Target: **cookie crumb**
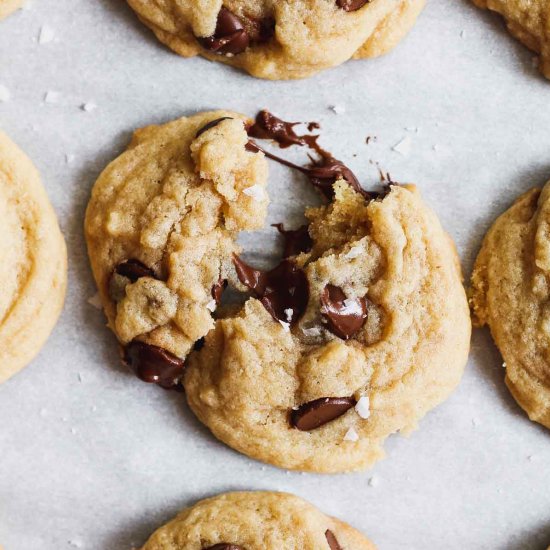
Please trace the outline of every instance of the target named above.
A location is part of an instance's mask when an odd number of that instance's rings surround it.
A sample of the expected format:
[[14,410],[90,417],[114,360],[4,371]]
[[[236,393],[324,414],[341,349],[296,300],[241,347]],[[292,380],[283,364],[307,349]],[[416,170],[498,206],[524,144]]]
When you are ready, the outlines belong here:
[[344,437],[344,441],[348,441],[355,442],[359,440],[359,436],[356,431],[353,427],[350,427],[346,433]]
[[38,38],[38,43],[41,44],[45,44],[49,43],[53,41],[55,37],[55,32],[52,28],[47,25],[43,25],[40,30]]
[[357,402],[355,406],[355,410],[360,417],[367,420],[370,416],[370,400],[368,396],[361,396]]
[[87,302],[89,304],[100,311],[102,308],[102,304],[99,292],[97,292],[97,293],[88,299]]
[[0,84],[0,102],[6,102],[10,100],[11,96],[11,94],[9,90],[6,86]]
[[392,150],[404,156],[408,156],[410,152],[412,142],[411,141],[411,137],[407,136],[400,141],[395,145],[392,148]]

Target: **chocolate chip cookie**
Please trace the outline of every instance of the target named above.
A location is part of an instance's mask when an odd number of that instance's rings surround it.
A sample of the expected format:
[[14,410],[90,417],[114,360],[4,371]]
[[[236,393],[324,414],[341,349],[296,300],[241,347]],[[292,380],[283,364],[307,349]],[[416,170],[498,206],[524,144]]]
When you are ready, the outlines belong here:
[[546,0],[473,0],[478,7],[492,10],[502,15],[506,21],[509,32],[516,38],[533,51],[540,55],[539,68],[546,78],[550,78],[550,2]]
[[254,76],[270,79],[287,79],[308,77],[324,69],[338,65],[352,58],[374,57],[389,51],[401,40],[412,27],[426,0],[238,0],[207,0],[199,3],[191,0],[127,0],[143,22],[152,29],[159,40],[184,57],[199,55],[244,69]]
[[248,139],[242,115],[220,111],[177,120],[161,126],[152,126],[137,131],[127,151],[109,165],[95,184],[86,214],[85,229],[91,263],[109,325],[125,348],[125,360],[143,380],[168,388],[179,385],[186,356],[215,325],[214,315],[228,278],[233,271],[232,255],[241,251],[235,241],[240,231],[259,229],[264,225],[268,201],[266,190],[267,164],[264,156],[247,150]]
[[141,550],[348,550],[375,550],[375,546],[360,533],[345,523],[325,515],[309,503],[293,495],[273,492],[236,492],[221,495],[201,501],[190,508],[183,510],[177,517],[154,533]]
[[[286,468],[325,472],[347,471],[368,466],[382,456],[382,442],[391,432],[411,430],[427,411],[446,398],[461,378],[469,347],[470,317],[454,245],[414,187],[388,183],[378,192],[366,192],[350,169],[317,144],[318,135],[298,135],[294,123],[284,122],[264,110],[253,123],[241,115],[222,111],[209,113],[138,131],[128,151],[107,167],[94,187],[86,218],[86,231],[91,262],[109,321],[124,348],[124,360],[141,379],[168,388],[184,387],[190,407],[218,438],[247,455]],[[262,270],[244,261],[235,242],[239,230],[263,227],[266,213],[267,156],[303,173],[319,191],[326,204],[306,210],[307,225],[292,230],[276,224],[286,243],[281,261],[270,270]],[[283,146],[306,146],[316,158],[307,166],[298,166],[264,149],[262,138]],[[217,307],[227,283],[242,296],[240,303]]]
[[518,198],[514,204],[496,220],[485,237],[473,271],[471,304],[477,325],[489,325],[493,337],[503,357],[506,370],[505,381],[514,398],[527,413],[530,419],[550,428],[550,282],[550,182],[542,189],[535,188]]
[[0,0],[0,21],[15,11],[22,6],[24,0]]
[[0,383],[8,379],[30,362],[39,351],[51,332],[61,312],[65,295],[67,275],[67,263],[65,243],[59,228],[55,214],[40,180],[40,176],[30,160],[4,133],[0,132],[0,239],[3,259],[0,265],[0,279],[2,283],[0,294]]

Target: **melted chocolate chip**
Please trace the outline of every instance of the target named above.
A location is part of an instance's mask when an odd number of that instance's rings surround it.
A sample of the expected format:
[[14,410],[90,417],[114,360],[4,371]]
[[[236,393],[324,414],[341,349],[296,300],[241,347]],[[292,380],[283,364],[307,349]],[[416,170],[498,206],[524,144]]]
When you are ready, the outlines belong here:
[[114,270],[116,274],[126,277],[132,282],[136,282],[139,278],[146,277],[157,278],[155,272],[144,264],[138,260],[132,259],[120,263],[116,266],[115,270]]
[[339,543],[334,534],[331,530],[326,530],[325,535],[326,539],[331,550],[343,550]]
[[304,225],[295,230],[285,230],[284,225],[281,223],[272,225],[284,236],[284,247],[283,258],[289,258],[297,255],[303,252],[307,252],[312,249],[313,242],[308,230],[308,225]]
[[228,285],[228,281],[226,279],[220,278],[218,282],[212,287],[211,294],[217,305],[221,303],[222,294]]
[[[317,142],[319,135],[298,135],[294,130],[294,126],[300,123],[292,122],[285,122],[267,111],[262,109],[258,114],[253,125],[248,128],[248,136],[259,139],[267,139],[274,140],[282,149],[291,145],[306,146],[317,153],[321,159],[314,162],[308,167],[302,167],[288,161],[268,152],[252,141],[248,142],[247,149],[252,152],[262,151],[268,158],[301,172],[307,176],[311,182],[327,199],[331,200],[334,194],[333,185],[339,178],[344,179],[354,190],[362,195],[367,201],[378,197],[376,193],[369,193],[363,189],[355,175],[344,163],[334,158],[331,153],[324,150]],[[311,121],[308,125],[309,132],[319,128],[319,124]]]
[[223,121],[226,120],[232,120],[232,117],[222,117],[211,121],[198,130],[195,136],[195,138],[197,138],[205,132],[212,128],[213,128]]
[[347,340],[356,334],[362,327],[367,316],[367,303],[365,298],[347,299],[345,294],[341,288],[330,284],[326,286],[321,294],[322,314],[327,321],[327,328],[334,334],[342,339]]
[[350,409],[356,405],[356,400],[352,397],[324,397],[301,405],[297,410],[293,410],[291,414],[291,422],[293,426],[302,431],[310,431],[318,428],[329,422],[333,421],[344,414]]
[[204,549],[202,550],[244,550],[241,546],[233,544],[227,543],[221,543],[214,545]]
[[370,3],[371,0],[336,0],[337,6],[347,12],[351,12],[356,11],[363,7],[365,4]]
[[219,54],[239,54],[246,50],[250,41],[249,36],[240,18],[223,6],[218,15],[216,28],[213,36],[202,38],[198,38],[199,43],[206,49]]
[[251,290],[275,320],[291,324],[295,324],[306,310],[309,298],[309,285],[305,274],[292,260],[284,260],[272,270],[267,272],[255,269],[248,265],[235,255],[233,260],[239,280]]
[[164,349],[156,346],[138,341],[133,341],[124,349],[124,361],[134,372],[138,378],[147,383],[155,383],[165,389],[176,389],[180,384],[180,379],[183,373],[185,366],[183,360]]

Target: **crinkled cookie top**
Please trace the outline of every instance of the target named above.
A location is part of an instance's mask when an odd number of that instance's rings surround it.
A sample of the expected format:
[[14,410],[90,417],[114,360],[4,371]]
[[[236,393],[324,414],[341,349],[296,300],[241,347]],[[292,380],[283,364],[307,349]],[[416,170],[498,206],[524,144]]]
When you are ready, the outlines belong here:
[[487,324],[502,355],[506,366],[506,382],[515,399],[528,414],[530,418],[550,428],[550,211],[550,182],[542,189],[533,189],[522,196],[504,213],[497,219],[486,235],[472,275],[472,291],[471,304],[478,325]]
[[240,492],[225,494],[204,500],[183,511],[173,520],[155,532],[141,550],[344,550],[375,550],[374,546],[361,534],[346,524],[323,514],[309,503],[291,494],[268,492]]
[[127,0],[142,21],[153,30],[160,40],[182,56],[200,55],[239,67],[258,77],[276,79],[307,77],[319,71],[342,63],[352,57],[370,57],[382,54],[395,46],[413,25],[426,0],[283,0],[205,0],[198,2],[191,0]]
[[[382,441],[393,432],[412,429],[427,411],[446,398],[459,381],[468,355],[471,326],[468,307],[454,246],[432,211],[423,202],[414,186],[394,186],[384,199],[367,200],[341,180],[336,184],[334,201],[326,206],[307,210],[313,244],[311,251],[297,256],[296,261],[307,277],[309,292],[305,312],[296,324],[276,321],[257,296],[249,299],[238,315],[219,320],[206,338],[205,348],[190,357],[184,380],[188,402],[199,418],[224,442],[248,455],[285,468],[325,472],[347,471],[368,466],[382,456]],[[334,315],[334,311],[343,309],[362,318],[350,333],[342,334],[342,318]]]

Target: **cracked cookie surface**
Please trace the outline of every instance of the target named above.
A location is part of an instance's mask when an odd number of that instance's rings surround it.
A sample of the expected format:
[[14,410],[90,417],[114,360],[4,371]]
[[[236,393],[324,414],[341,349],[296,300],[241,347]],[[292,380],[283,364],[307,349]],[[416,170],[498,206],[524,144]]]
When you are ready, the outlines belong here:
[[[90,260],[109,325],[128,351],[127,363],[160,359],[173,366],[173,380],[161,380],[161,385],[172,385],[180,374],[184,359],[198,341],[214,327],[213,313],[219,300],[215,292],[232,271],[232,254],[240,250],[235,240],[240,230],[261,229],[265,219],[268,201],[266,192],[267,164],[264,156],[245,150],[248,139],[244,124],[245,118],[234,113],[219,111],[184,118],[159,126],[151,126],[137,131],[127,150],[106,168],[94,186],[86,214],[85,229]],[[140,372],[142,378],[155,378],[150,372]]]
[[550,79],[550,3],[546,0],[473,0],[478,7],[489,9],[498,13],[504,17],[509,32],[526,46],[540,56],[539,65],[541,71],[546,78]]
[[401,40],[412,27],[426,0],[283,0],[207,0],[200,3],[192,0],[127,0],[137,13],[141,21],[151,28],[159,40],[184,57],[199,55],[244,69],[254,76],[270,79],[287,79],[308,77],[324,69],[338,65],[352,58],[374,57],[389,51]]
[[[460,380],[468,354],[471,328],[469,312],[455,248],[433,212],[424,204],[414,186],[394,186],[382,200],[368,200],[341,179],[335,185],[335,199],[326,206],[308,209],[309,230],[313,243],[311,250],[295,257],[296,264],[306,275],[310,293],[302,317],[293,324],[276,322],[261,300],[252,296],[237,315],[219,320],[207,337],[202,351],[191,356],[183,381],[190,407],[218,438],[247,455],[284,468],[323,472],[349,471],[369,466],[383,456],[382,443],[392,432],[412,430],[424,414],[447,397]],[[331,325],[328,305],[360,316],[362,320],[344,340]],[[340,304],[338,297],[327,300],[327,289],[340,288]],[[361,300],[365,300],[367,315],[362,315]]]
[[548,344],[550,336],[550,182],[542,189],[533,189],[517,199],[515,203],[495,221],[485,237],[473,271],[471,303],[476,323],[481,326],[487,324],[505,362],[506,370],[506,384],[519,405],[528,413],[530,419],[550,428],[550,348]]
[[36,169],[28,157],[4,134],[0,131],[0,237],[2,256],[0,267],[2,286],[0,293],[0,336],[2,343],[0,354],[0,383],[8,379],[30,362],[39,351],[52,330],[60,314],[65,296],[67,273],[67,263],[65,243],[59,228],[56,217]]
[[343,522],[325,515],[309,503],[293,495],[273,492],[237,492],[224,494],[204,500],[183,511],[173,520],[154,533],[141,550],[340,550],[351,549],[358,550],[375,550],[375,546],[359,532]]

